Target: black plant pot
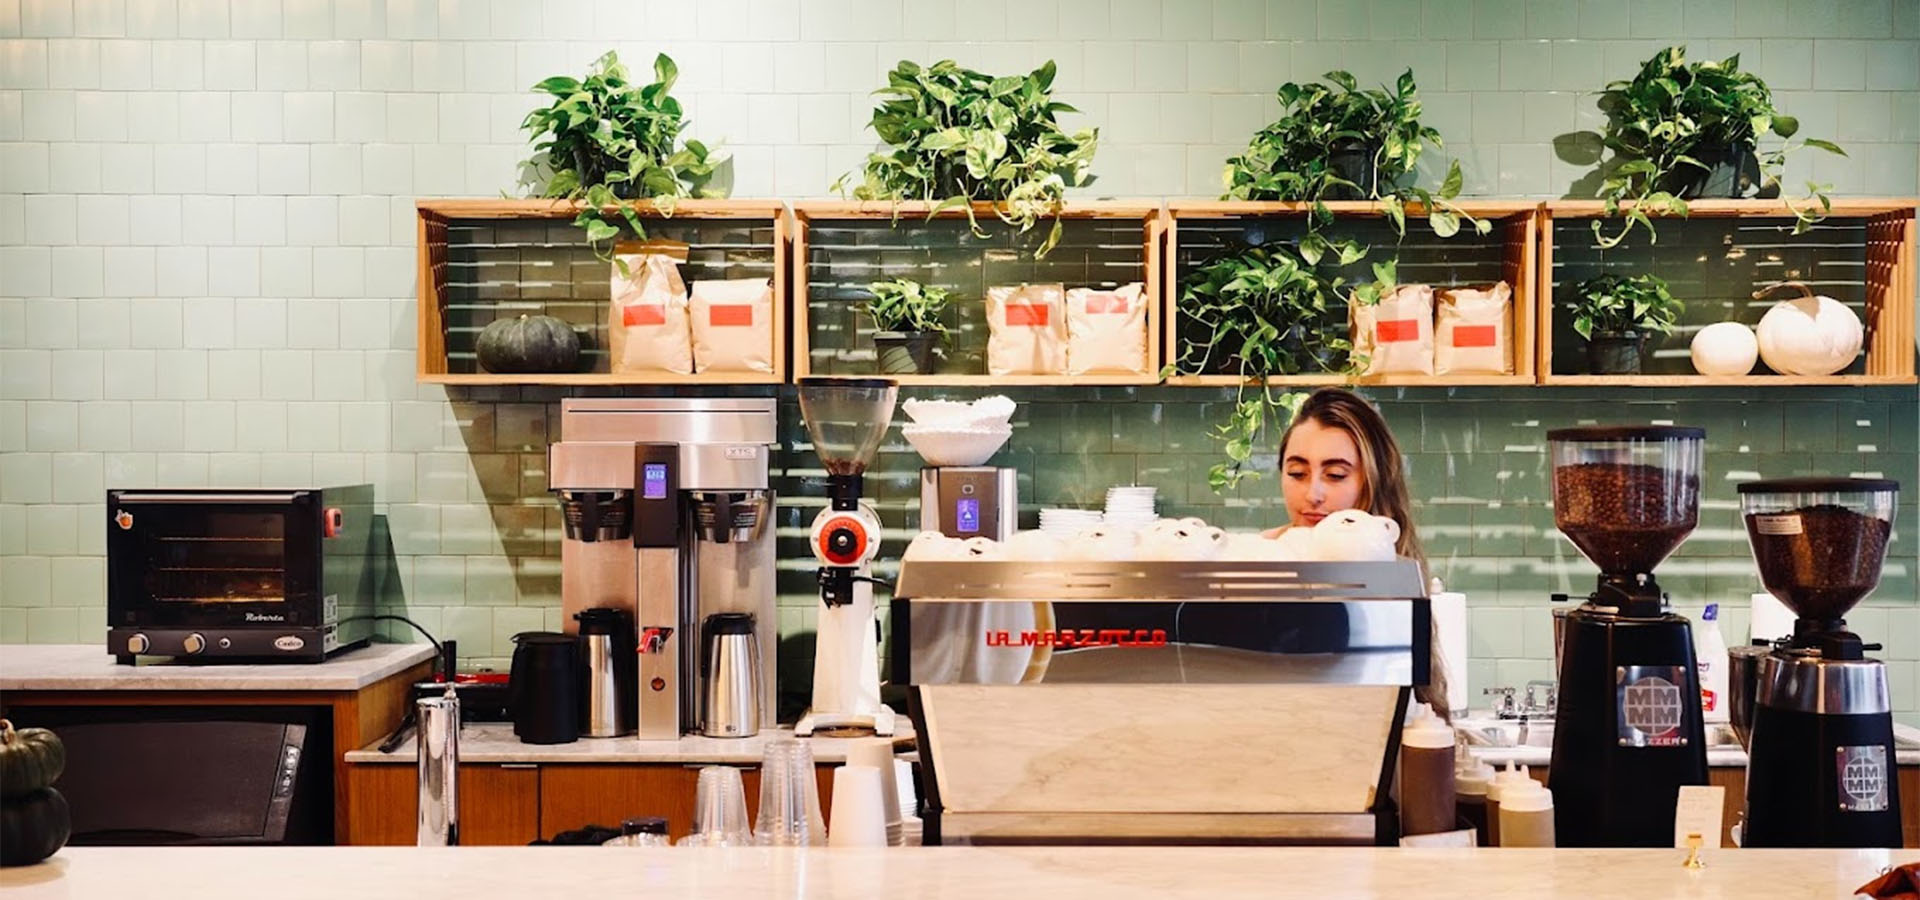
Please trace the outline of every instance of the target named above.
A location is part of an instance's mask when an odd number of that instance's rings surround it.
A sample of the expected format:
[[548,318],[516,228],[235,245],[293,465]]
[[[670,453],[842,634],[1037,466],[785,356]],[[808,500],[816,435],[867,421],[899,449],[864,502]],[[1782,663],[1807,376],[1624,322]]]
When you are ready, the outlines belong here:
[[1646,335],[1632,332],[1620,333],[1594,333],[1586,346],[1590,373],[1598,375],[1627,375],[1640,374]]
[[938,336],[938,332],[876,332],[874,339],[877,350],[878,367],[881,374],[930,374],[933,369],[933,347]]
[[1747,199],[1777,196],[1778,185],[1762,185],[1760,167],[1756,153],[1750,147],[1724,146],[1697,151],[1693,157],[1705,165],[1704,169],[1684,164],[1661,180],[1660,187],[1684,199]]
[[1368,198],[1368,193],[1375,179],[1375,159],[1378,147],[1370,143],[1350,140],[1335,143],[1328,156],[1329,167],[1333,174],[1358,186],[1333,185],[1323,194],[1326,200],[1363,200]]

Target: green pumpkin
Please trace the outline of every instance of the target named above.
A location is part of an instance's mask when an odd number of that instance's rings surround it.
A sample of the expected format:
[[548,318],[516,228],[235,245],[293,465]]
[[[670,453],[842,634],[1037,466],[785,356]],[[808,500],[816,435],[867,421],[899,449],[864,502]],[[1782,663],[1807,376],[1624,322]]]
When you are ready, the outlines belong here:
[[0,866],[22,866],[37,863],[52,855],[65,845],[72,831],[69,804],[59,792],[49,787],[24,794],[0,799]]
[[26,794],[51,786],[63,772],[66,760],[64,746],[54,732],[38,728],[15,730],[10,720],[0,719],[0,796],[7,797]]
[[570,373],[578,370],[581,346],[579,334],[564,321],[545,315],[521,315],[515,318],[495,320],[483,329],[476,343],[476,353],[480,366],[489,373],[504,374],[531,373]]

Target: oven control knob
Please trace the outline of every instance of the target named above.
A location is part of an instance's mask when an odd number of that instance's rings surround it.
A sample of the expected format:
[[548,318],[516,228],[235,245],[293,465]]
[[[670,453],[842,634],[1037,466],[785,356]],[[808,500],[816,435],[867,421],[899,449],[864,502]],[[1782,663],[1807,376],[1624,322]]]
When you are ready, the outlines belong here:
[[150,642],[147,636],[143,634],[134,634],[128,638],[127,647],[128,653],[137,654],[145,653],[150,647]]
[[197,654],[202,652],[206,647],[206,639],[199,633],[191,633],[183,641],[183,648],[187,654]]

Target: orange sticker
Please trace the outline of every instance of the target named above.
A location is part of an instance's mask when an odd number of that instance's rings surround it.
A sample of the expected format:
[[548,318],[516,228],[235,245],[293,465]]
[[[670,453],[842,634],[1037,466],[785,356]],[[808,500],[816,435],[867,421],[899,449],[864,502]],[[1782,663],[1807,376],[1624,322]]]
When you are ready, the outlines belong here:
[[1049,322],[1049,307],[1043,305],[1027,304],[1010,304],[1005,307],[1005,319],[1008,326],[1046,327]]
[[709,307],[709,325],[718,327],[751,326],[753,322],[753,306],[749,304],[717,304]]
[[1493,325],[1462,325],[1454,327],[1452,342],[1452,346],[1459,348],[1493,347],[1497,345],[1497,327]]
[[628,327],[663,325],[666,323],[666,312],[664,304],[635,304],[624,307],[622,323]]
[[1418,341],[1420,334],[1420,321],[1416,319],[1379,320],[1376,327],[1376,340],[1380,343],[1393,343]]

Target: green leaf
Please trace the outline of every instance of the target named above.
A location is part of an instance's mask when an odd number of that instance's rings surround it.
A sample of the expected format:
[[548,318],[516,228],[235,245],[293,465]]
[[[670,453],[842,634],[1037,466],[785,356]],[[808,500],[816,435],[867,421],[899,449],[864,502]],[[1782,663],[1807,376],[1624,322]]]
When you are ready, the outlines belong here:
[[1823,140],[1809,138],[1802,141],[1806,146],[1815,147],[1834,154],[1842,156],[1846,156],[1845,151],[1836,144]]
[[1448,170],[1445,176],[1438,194],[1442,198],[1450,200],[1457,197],[1463,186],[1463,176],[1458,160],[1450,161]]
[[1459,216],[1451,211],[1443,209],[1434,209],[1428,213],[1429,226],[1436,235],[1442,238],[1451,238],[1459,231]]
[[669,91],[677,80],[678,69],[676,64],[665,52],[657,55],[654,65],[655,83],[661,85],[662,92]]
[[578,80],[565,76],[555,76],[542,80],[531,89],[564,97],[571,95],[580,90],[581,85]]
[[[1795,135],[1799,129],[1799,123],[1798,118],[1775,113],[1771,117],[1771,129],[1774,133],[1783,138],[1789,138]],[[1762,133],[1762,129],[1755,127],[1756,134]]]

